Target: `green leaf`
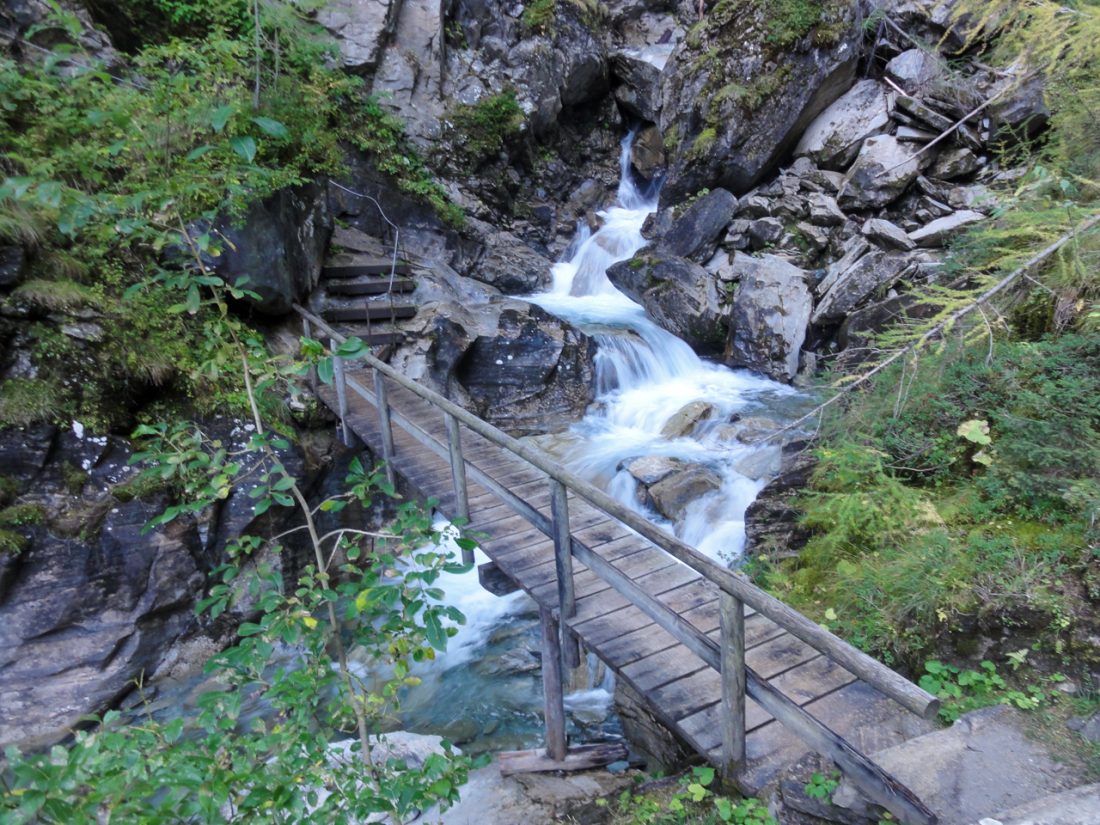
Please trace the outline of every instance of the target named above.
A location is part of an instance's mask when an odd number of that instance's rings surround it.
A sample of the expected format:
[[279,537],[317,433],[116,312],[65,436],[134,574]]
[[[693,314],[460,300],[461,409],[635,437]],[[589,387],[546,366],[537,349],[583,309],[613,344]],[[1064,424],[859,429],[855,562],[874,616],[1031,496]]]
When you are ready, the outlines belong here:
[[234,110],[233,105],[225,105],[215,109],[211,116],[210,121],[211,128],[216,132],[221,132],[225,127]]
[[989,434],[990,428],[988,421],[980,419],[971,419],[960,424],[957,429],[957,435],[973,443],[981,445],[987,445],[991,444],[992,440]]
[[428,643],[434,648],[442,652],[446,650],[447,642],[447,635],[438,617],[435,613],[430,612],[425,615],[425,632]]
[[282,140],[289,139],[290,135],[286,126],[282,123],[276,120],[265,117],[253,117],[252,120],[264,133],[272,137]]
[[202,145],[192,150],[185,156],[185,160],[189,161],[198,159],[214,149],[215,147],[211,145]]
[[317,371],[319,380],[326,385],[332,385],[334,378],[334,365],[332,357],[327,357],[320,360],[317,365]]
[[239,636],[246,637],[256,635],[263,632],[264,628],[258,624],[250,622],[243,622],[238,629]]
[[257,150],[257,146],[255,140],[249,136],[237,136],[230,139],[229,143],[232,149],[242,158],[248,163],[252,163],[255,157]]

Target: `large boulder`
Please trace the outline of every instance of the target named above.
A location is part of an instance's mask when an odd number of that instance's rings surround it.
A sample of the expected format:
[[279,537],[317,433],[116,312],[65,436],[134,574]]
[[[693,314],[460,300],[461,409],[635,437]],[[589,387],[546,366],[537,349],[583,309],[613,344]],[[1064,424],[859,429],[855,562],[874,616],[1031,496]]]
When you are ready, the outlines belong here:
[[886,132],[890,125],[890,94],[885,86],[874,80],[865,80],[858,83],[831,105],[812,122],[795,148],[796,156],[808,156],[822,168],[833,170],[843,170],[855,159],[865,139]]
[[757,258],[738,253],[732,263],[739,279],[729,321],[730,333],[726,350],[726,360],[731,366],[748,368],[788,383],[798,371],[801,349],[805,339],[812,306],[812,297],[806,282],[806,273],[776,256],[768,255]]
[[904,254],[888,253],[877,249],[858,260],[849,268],[836,274],[835,280],[825,292],[811,318],[814,324],[841,320],[850,312],[878,291],[883,290],[897,279],[907,267],[909,260]]
[[915,151],[888,134],[865,139],[857,159],[846,175],[837,199],[841,208],[859,210],[885,207],[899,197],[920,172],[923,159],[928,156],[915,157]]
[[613,284],[646,309],[647,313],[658,325],[683,339],[697,351],[704,354],[717,354],[721,352],[728,334],[728,312],[725,300],[725,291],[719,289],[718,278],[695,262],[646,248],[630,260],[617,263],[608,269],[607,275]]
[[0,605],[0,744],[18,743],[24,747],[39,747],[58,741],[87,714],[102,712],[133,688],[134,679],[155,669],[167,646],[192,625],[194,600],[200,595],[205,582],[201,543],[194,522],[178,521],[148,536],[141,533],[143,525],[162,510],[165,502],[145,503],[137,500],[89,511],[86,527],[90,535],[73,534],[48,523],[31,528],[27,547],[6,566]]
[[672,224],[660,241],[661,248],[678,257],[704,262],[713,255],[719,238],[732,221],[734,211],[737,205],[737,198],[729,192],[719,187],[694,201]]
[[920,94],[943,70],[940,58],[926,49],[913,48],[899,54],[888,62],[884,74],[909,94]]
[[596,343],[579,330],[534,305],[516,301],[505,301],[491,308],[497,314],[495,324],[477,335],[454,364],[453,376],[468,396],[471,408],[485,420],[516,436],[530,435],[561,430],[581,417],[594,397]]
[[661,196],[663,203],[675,203],[703,188],[721,186],[738,195],[747,192],[787,154],[812,120],[849,88],[855,76],[860,31],[855,19],[856,4],[834,0],[798,6],[810,8],[811,14],[794,14],[763,0],[731,0],[708,11],[671,56],[662,74],[660,126],[673,155],[668,181]]
[[314,182],[300,187],[284,189],[250,206],[241,218],[221,218],[215,227],[226,240],[220,254],[211,261],[216,273],[231,284],[246,278],[246,287],[259,297],[246,299],[257,311],[266,315],[281,315],[289,311],[294,303],[304,298],[318,283],[326,249],[334,222],[325,187]]
[[684,469],[673,473],[648,487],[647,494],[647,503],[663,516],[673,522],[680,519],[688,505],[704,496],[721,489],[721,479],[717,474],[703,465],[691,464]]
[[465,268],[467,275],[483,283],[490,284],[506,294],[530,294],[545,288],[550,282],[553,262],[511,233],[504,231],[490,231],[484,234],[482,250]]
[[615,99],[623,110],[632,115],[645,121],[656,122],[658,118],[660,99],[660,69],[633,49],[617,51],[611,58],[611,69],[614,76],[620,83],[616,87],[614,93]]

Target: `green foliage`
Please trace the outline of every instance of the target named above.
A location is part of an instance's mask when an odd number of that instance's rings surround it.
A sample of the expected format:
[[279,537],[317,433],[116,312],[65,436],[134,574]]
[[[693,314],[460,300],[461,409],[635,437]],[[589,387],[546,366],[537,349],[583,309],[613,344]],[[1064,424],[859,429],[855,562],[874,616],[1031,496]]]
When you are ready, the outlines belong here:
[[775,825],[775,821],[769,814],[766,806],[754,798],[736,799],[716,794],[712,788],[716,775],[712,767],[694,767],[690,773],[682,777],[676,791],[664,798],[653,795],[624,791],[618,801],[615,822],[619,825],[716,825],[723,822],[735,825]]
[[0,528],[0,555],[16,556],[26,548],[28,541],[24,536],[15,531]]
[[[272,540],[243,535],[228,548],[226,561],[214,569],[212,587],[197,608],[216,619],[245,598],[256,613],[238,627],[239,641],[209,662],[220,688],[202,696],[197,715],[164,721],[148,717],[124,725],[117,712],[108,712],[94,729],[77,732],[73,743],[35,756],[8,749],[0,807],[5,822],[86,822],[104,817],[127,822],[278,822],[363,821],[378,812],[404,823],[425,807],[452,803],[475,761],[456,755],[448,743],[418,767],[390,754],[383,733],[396,710],[402,688],[415,683],[411,663],[433,659],[464,619],[458,611],[441,603],[440,574],[466,571],[443,550],[426,512],[408,502],[401,505],[384,533],[349,526],[322,534],[315,520],[316,512],[334,512],[352,503],[368,510],[376,500],[397,496],[382,470],[351,461],[344,491],[313,507],[278,456],[290,443],[268,427],[261,413],[264,396],[278,395],[310,366],[304,361],[273,358],[263,348],[262,341],[225,312],[225,298],[234,288],[206,282],[212,293],[190,308],[197,315],[208,305],[203,325],[213,341],[208,369],[240,378],[256,426],[243,450],[229,447],[193,423],[175,421],[143,425],[134,433],[140,447],[133,459],[144,467],[139,478],[173,486],[179,496],[149,527],[205,511],[226,496],[232,481],[251,480],[255,516],[275,507],[296,510],[301,526]],[[281,538],[298,533],[308,536],[314,560],[289,582],[269,560],[283,550]],[[27,524],[40,514],[27,507],[10,507],[0,515],[0,523]],[[188,295],[195,283],[211,277],[200,262],[196,271],[167,286]],[[244,699],[271,708],[269,720],[246,717]],[[0,549],[17,553],[23,545],[18,534],[2,531]],[[362,342],[348,342],[338,353],[349,358],[363,351]],[[335,751],[330,742],[350,734],[356,738],[350,746]],[[363,669],[348,664],[352,648],[367,662]],[[322,352],[306,341],[314,367]]]
[[533,0],[525,6],[521,18],[521,23],[526,31],[535,34],[548,34],[552,32],[556,14],[557,0]]
[[370,97],[361,102],[356,124],[348,136],[349,141],[360,150],[369,153],[379,170],[392,176],[401,190],[430,204],[442,218],[453,226],[462,226],[464,215],[459,207],[450,202],[444,190],[435,180],[406,136],[403,122],[385,111],[377,99]]
[[20,504],[7,507],[0,511],[0,527],[14,527],[38,524],[45,519],[45,509],[38,504]]
[[829,798],[839,785],[840,773],[835,771],[828,776],[821,773],[816,773],[812,774],[810,780],[804,787],[804,791],[807,797],[813,799],[824,800]]
[[1006,704],[1024,710],[1034,710],[1050,700],[1045,689],[1037,685],[1028,685],[1022,690],[1010,689],[1004,678],[998,673],[996,665],[987,659],[980,663],[979,670],[965,669],[935,660],[925,662],[925,672],[918,682],[920,686],[943,701],[939,714],[943,721],[950,723],[971,710],[996,704]]
[[473,105],[459,104],[450,111],[448,117],[451,140],[466,165],[471,168],[497,156],[520,131],[524,121],[524,115],[513,90],[509,90],[485,97]]
[[1068,334],[1035,342],[997,341],[990,359],[988,344],[956,343],[905,367],[903,391],[900,367],[823,428],[828,443],[817,451],[821,459],[808,493],[798,500],[803,522],[815,532],[798,560],[758,565],[760,578],[801,608],[824,619],[832,629],[867,650],[911,662],[956,627],[972,619],[1013,622],[1023,612],[1031,624],[1046,625],[1045,639],[1058,650],[1075,615],[1087,611],[1081,593],[1098,593],[1094,572],[1100,493],[1100,342],[1096,337]]
[[13,301],[29,304],[47,312],[63,312],[84,307],[99,309],[102,304],[102,299],[96,291],[81,284],[68,280],[54,280],[34,279],[25,282],[13,291],[12,296]]
[[17,379],[0,381],[0,425],[22,427],[37,423],[54,422],[64,418],[66,414],[62,390],[51,382],[40,379]]

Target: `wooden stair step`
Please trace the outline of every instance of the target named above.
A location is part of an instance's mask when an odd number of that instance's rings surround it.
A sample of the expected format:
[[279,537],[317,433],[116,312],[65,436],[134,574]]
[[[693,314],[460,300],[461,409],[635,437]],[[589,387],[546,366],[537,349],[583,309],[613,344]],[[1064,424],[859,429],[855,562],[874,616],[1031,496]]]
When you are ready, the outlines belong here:
[[395,278],[391,280],[387,278],[360,281],[350,280],[344,281],[338,280],[326,284],[325,289],[331,295],[351,296],[380,295],[390,293],[408,293],[414,291],[417,283],[411,278]]
[[371,303],[355,307],[328,307],[322,310],[321,315],[325,320],[337,322],[360,322],[368,320],[388,321],[392,318],[401,319],[407,319],[415,316],[417,309],[416,305],[410,304]]
[[407,261],[397,261],[395,265],[392,259],[361,255],[342,255],[333,256],[326,260],[321,273],[322,279],[336,279],[375,275],[388,275],[392,272],[398,275],[405,275],[409,273],[411,267]]

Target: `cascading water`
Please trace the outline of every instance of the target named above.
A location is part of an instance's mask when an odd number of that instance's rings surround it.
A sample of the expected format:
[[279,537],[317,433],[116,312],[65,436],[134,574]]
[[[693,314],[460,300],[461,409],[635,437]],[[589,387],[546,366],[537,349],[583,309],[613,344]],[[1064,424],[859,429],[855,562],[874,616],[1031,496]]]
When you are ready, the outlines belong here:
[[[630,172],[631,135],[622,142],[620,183],[615,204],[598,214],[603,223],[596,233],[581,225],[566,257],[552,268],[552,290],[527,298],[597,338],[597,402],[587,416],[551,447],[556,456],[578,473],[712,557],[734,564],[744,550],[744,513],[765,483],[763,468],[779,466],[780,446],[752,446],[731,438],[727,425],[735,415],[766,415],[773,418],[794,415],[800,396],[788,387],[744,371],[735,371],[700,359],[688,345],[647,319],[644,309],[620,292],[605,275],[611,264],[628,259],[646,243],[641,233],[646,217],[657,208],[657,192],[639,189]],[[421,732],[449,733],[456,717],[480,727],[480,733],[463,747],[476,750],[533,745],[541,741],[541,692],[536,671],[522,663],[537,647],[537,616],[529,599],[518,594],[501,601],[482,592],[473,574],[440,582],[450,601],[464,611],[469,619],[442,660],[422,675],[426,682],[405,698],[403,724]],[[673,525],[639,503],[635,478],[622,467],[626,461],[647,456],[667,457],[705,466],[722,480],[719,489],[690,503]],[[590,735],[615,731],[614,717],[608,721],[614,678],[589,657],[589,687],[565,697],[571,721]],[[704,401],[707,412],[688,437],[670,437],[661,431],[686,405]],[[500,669],[502,663],[519,666],[519,670]]]
[[[573,440],[559,452],[573,470],[605,488],[623,503],[640,510],[634,478],[623,467],[624,462],[640,457],[659,456],[707,466],[721,478],[721,489],[692,503],[673,527],[679,536],[710,556],[734,563],[744,548],[744,512],[765,483],[741,471],[751,463],[756,468],[778,461],[779,446],[751,446],[729,438],[723,426],[737,413],[765,411],[773,415],[776,405],[796,394],[788,387],[744,371],[736,371],[701,360],[688,345],[648,320],[642,307],[621,293],[607,278],[606,271],[614,263],[628,259],[646,243],[640,231],[647,216],[656,209],[656,193],[640,191],[630,172],[631,135],[623,140],[620,184],[616,204],[600,214],[604,224],[595,234],[581,228],[569,259],[554,266],[552,291],[528,299],[594,335],[598,343],[597,367],[598,399],[593,412],[572,429]],[[669,437],[661,431],[688,403],[705,402],[707,413],[690,437]],[[658,514],[646,513],[660,523]]]

